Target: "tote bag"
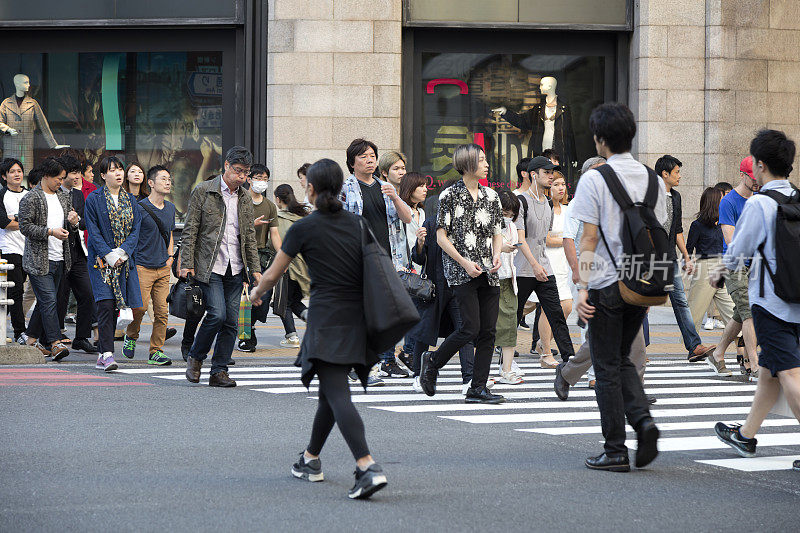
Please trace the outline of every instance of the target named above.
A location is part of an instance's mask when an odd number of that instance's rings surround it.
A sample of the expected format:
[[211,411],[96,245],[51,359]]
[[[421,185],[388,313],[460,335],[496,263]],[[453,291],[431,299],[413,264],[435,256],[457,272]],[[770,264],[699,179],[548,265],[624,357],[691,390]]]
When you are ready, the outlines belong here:
[[363,264],[363,299],[368,348],[377,353],[381,353],[395,346],[403,337],[420,319],[418,312],[400,279],[388,254],[378,242],[371,230],[365,223],[362,217],[358,217],[361,228]]

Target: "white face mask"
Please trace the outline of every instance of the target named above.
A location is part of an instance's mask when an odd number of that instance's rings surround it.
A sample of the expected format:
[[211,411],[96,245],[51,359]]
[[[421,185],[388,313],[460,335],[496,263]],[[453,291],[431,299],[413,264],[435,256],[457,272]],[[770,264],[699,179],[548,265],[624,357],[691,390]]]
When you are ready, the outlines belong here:
[[267,190],[268,182],[261,180],[254,180],[251,184],[251,188],[255,193],[259,194],[263,194]]

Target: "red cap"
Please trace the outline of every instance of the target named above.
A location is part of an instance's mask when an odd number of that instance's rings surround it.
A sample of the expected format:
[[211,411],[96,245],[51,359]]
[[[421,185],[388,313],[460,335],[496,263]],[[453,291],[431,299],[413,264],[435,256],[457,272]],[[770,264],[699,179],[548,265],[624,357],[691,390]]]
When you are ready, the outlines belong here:
[[753,160],[752,156],[748,156],[742,160],[740,164],[740,171],[746,173],[751,179],[755,179],[753,172]]

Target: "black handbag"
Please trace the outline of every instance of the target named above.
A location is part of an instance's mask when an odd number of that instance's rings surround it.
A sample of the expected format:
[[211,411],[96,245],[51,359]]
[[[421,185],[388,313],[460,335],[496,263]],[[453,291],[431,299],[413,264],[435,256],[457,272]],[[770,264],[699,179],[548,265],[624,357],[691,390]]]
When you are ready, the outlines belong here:
[[367,337],[367,344],[370,350],[380,354],[395,346],[403,337],[420,319],[419,313],[403,285],[391,259],[386,251],[378,242],[371,230],[365,223],[362,217],[358,217],[361,228],[363,264],[363,299]]
[[187,300],[185,288],[187,284],[186,280],[179,278],[170,290],[167,300],[169,307],[169,314],[178,318],[187,319]]
[[435,297],[435,285],[427,276],[426,272],[427,260],[427,253],[421,274],[414,273],[411,258],[411,251],[407,241],[406,242],[409,263],[406,271],[398,271],[398,274],[407,292],[412,299],[416,299],[426,303],[431,302]]
[[272,305],[273,313],[277,316],[282,317],[285,315],[288,304],[288,284],[289,276],[288,272],[285,272],[273,288],[273,294]]
[[191,275],[189,275],[184,290],[186,297],[187,305],[187,318],[201,318],[205,313],[202,289],[201,288]]

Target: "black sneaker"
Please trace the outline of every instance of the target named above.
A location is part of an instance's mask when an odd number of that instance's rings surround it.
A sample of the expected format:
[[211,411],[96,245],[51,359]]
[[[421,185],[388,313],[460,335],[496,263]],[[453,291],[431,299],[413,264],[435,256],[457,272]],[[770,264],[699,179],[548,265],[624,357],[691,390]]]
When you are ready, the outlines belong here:
[[499,404],[505,402],[505,398],[503,396],[491,393],[485,386],[477,390],[471,387],[466,391],[465,403],[467,403]]
[[256,350],[255,345],[250,338],[246,340],[244,339],[239,341],[237,347],[239,351],[246,352],[255,352]]
[[300,452],[300,458],[292,465],[292,475],[297,478],[307,480],[311,482],[320,482],[324,480],[323,473],[321,467],[321,461],[319,458],[306,462],[304,455],[304,452]]
[[381,468],[377,463],[372,463],[367,470],[363,471],[358,468],[354,471],[355,483],[348,493],[348,497],[352,499],[366,499],[387,485],[387,479]]
[[747,439],[742,436],[740,432],[741,424],[727,424],[719,422],[715,426],[715,432],[719,440],[735,449],[742,457],[754,457],[756,453],[757,438]]
[[379,376],[384,377],[402,377],[404,378],[409,376],[408,372],[400,367],[396,361],[393,359],[389,361],[381,363]]
[[432,397],[436,394],[436,383],[438,376],[438,370],[434,366],[432,360],[433,352],[427,351],[423,353],[421,361],[420,382],[420,386],[425,394]]
[[413,372],[413,355],[405,353],[406,352],[401,351],[397,357],[399,361],[409,372]]

